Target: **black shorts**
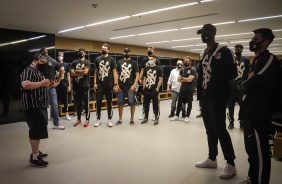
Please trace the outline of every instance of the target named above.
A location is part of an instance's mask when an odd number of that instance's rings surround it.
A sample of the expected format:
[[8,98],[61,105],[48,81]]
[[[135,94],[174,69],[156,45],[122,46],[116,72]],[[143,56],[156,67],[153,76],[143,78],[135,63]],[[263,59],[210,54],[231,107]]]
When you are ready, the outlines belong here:
[[36,108],[34,109],[30,109],[26,111],[25,111],[27,119],[27,123],[30,129],[29,130],[29,138],[32,140],[44,139],[48,138],[48,129],[47,131],[48,120],[47,109],[45,108]]

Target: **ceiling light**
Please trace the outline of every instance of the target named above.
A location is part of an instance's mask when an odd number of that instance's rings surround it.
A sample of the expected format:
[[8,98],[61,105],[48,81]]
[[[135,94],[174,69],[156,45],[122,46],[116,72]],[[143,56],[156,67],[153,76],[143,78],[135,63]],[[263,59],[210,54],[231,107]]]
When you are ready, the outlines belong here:
[[239,22],[243,22],[252,21],[259,20],[268,19],[282,17],[282,15],[278,15],[274,16],[264,17],[257,18],[247,19],[236,21]]
[[0,46],[6,46],[7,45],[20,43],[33,40],[41,38],[47,36],[45,35],[41,35],[41,36],[29,38],[15,41],[4,43],[0,44]]
[[171,40],[171,42],[176,42],[183,41],[187,41],[201,39],[199,38],[192,38],[188,39],[183,39],[175,40]]
[[198,4],[200,3],[198,2],[193,2],[191,3],[183,4],[181,5],[173,6],[165,8],[154,10],[141,13],[135,14],[132,15],[132,17],[140,16],[154,13],[164,11],[173,9],[180,8],[193,5]]
[[60,31],[57,33],[62,33],[71,31],[84,28],[86,26],[81,26],[73,28],[72,28]]
[[222,35],[214,36],[217,37],[222,37],[233,36],[242,35],[249,34],[253,34],[253,32],[249,32],[245,33],[240,33],[234,34]]
[[153,44],[164,43],[171,42],[169,41],[161,41],[157,42],[149,42],[144,44]]
[[233,41],[229,43],[239,43],[250,42],[250,40],[244,41],[246,40],[242,41],[243,40],[239,41]]
[[117,18],[104,21],[99,22],[86,25],[86,27],[94,26],[102,24],[116,21],[125,19],[130,18],[132,17],[130,16],[125,16],[123,17]]
[[180,30],[191,29],[198,28],[202,28],[202,24],[201,26],[194,26],[188,27],[180,28]]
[[180,29],[170,29],[168,30],[164,30],[160,31],[150,32],[138,34],[137,35],[141,36],[139,35],[144,35],[153,34],[167,32],[176,31]]
[[170,48],[178,48],[187,47],[191,47],[195,45],[184,45],[182,46],[174,46]]
[[[37,49],[32,49],[27,52],[36,52],[40,51],[41,48],[35,48]],[[52,46],[54,47],[48,47],[44,49],[48,50],[53,49],[56,47]]]
[[206,46],[206,43],[202,44],[198,44],[194,46]]
[[135,34],[133,35],[129,35],[116,37],[109,38],[112,39],[117,39],[121,38],[132,37],[137,36]]
[[31,40],[40,39],[38,38],[46,37],[46,35],[44,35],[40,36],[27,39],[29,40]]
[[193,50],[189,50],[192,51],[201,51],[205,49],[191,49]]
[[236,23],[236,21],[229,21],[229,22],[215,23],[212,25],[222,25],[229,24]]

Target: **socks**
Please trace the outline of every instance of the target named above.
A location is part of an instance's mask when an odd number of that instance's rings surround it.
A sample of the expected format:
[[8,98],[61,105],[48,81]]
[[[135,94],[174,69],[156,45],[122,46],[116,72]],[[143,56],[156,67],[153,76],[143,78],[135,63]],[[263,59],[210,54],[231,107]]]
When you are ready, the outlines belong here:
[[34,160],[38,160],[38,157],[39,153],[35,154],[32,154],[32,159]]

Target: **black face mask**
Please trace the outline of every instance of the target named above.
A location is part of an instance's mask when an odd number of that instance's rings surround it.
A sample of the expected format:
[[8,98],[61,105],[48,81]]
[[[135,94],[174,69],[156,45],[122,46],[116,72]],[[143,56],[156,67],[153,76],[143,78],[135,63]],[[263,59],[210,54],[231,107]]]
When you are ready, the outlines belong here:
[[79,58],[83,58],[84,57],[82,53],[78,53]]
[[48,67],[46,62],[45,64],[37,64],[37,69],[42,73],[45,78],[49,79],[48,71]]
[[124,54],[124,58],[126,58],[126,59],[130,57],[129,54]]
[[179,69],[181,69],[183,67],[182,64],[178,64],[177,67]]
[[210,40],[210,36],[206,35],[203,35],[202,33],[201,38],[203,43],[206,43]]
[[101,51],[102,55],[106,55],[107,53],[107,51],[103,50]]
[[249,49],[251,52],[255,52],[259,50],[260,48],[259,47],[262,42],[266,40],[259,41],[261,42],[256,42],[252,40],[249,42]]
[[149,56],[153,54],[153,52],[149,51],[147,52],[148,56]]
[[239,57],[241,56],[241,52],[235,52],[235,54],[238,58]]
[[190,64],[186,62],[184,64],[185,67],[188,67]]

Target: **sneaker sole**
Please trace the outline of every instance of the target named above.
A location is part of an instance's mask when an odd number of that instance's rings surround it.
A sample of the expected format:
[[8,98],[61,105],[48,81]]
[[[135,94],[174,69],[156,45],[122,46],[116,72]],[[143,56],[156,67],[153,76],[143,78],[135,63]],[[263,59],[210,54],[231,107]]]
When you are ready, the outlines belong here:
[[227,177],[228,176],[220,176],[222,175],[218,176],[222,179],[228,179],[236,175],[236,173],[234,173],[234,174]]
[[41,166],[30,163],[30,166],[35,167],[43,168],[48,166],[48,164],[44,165]]

